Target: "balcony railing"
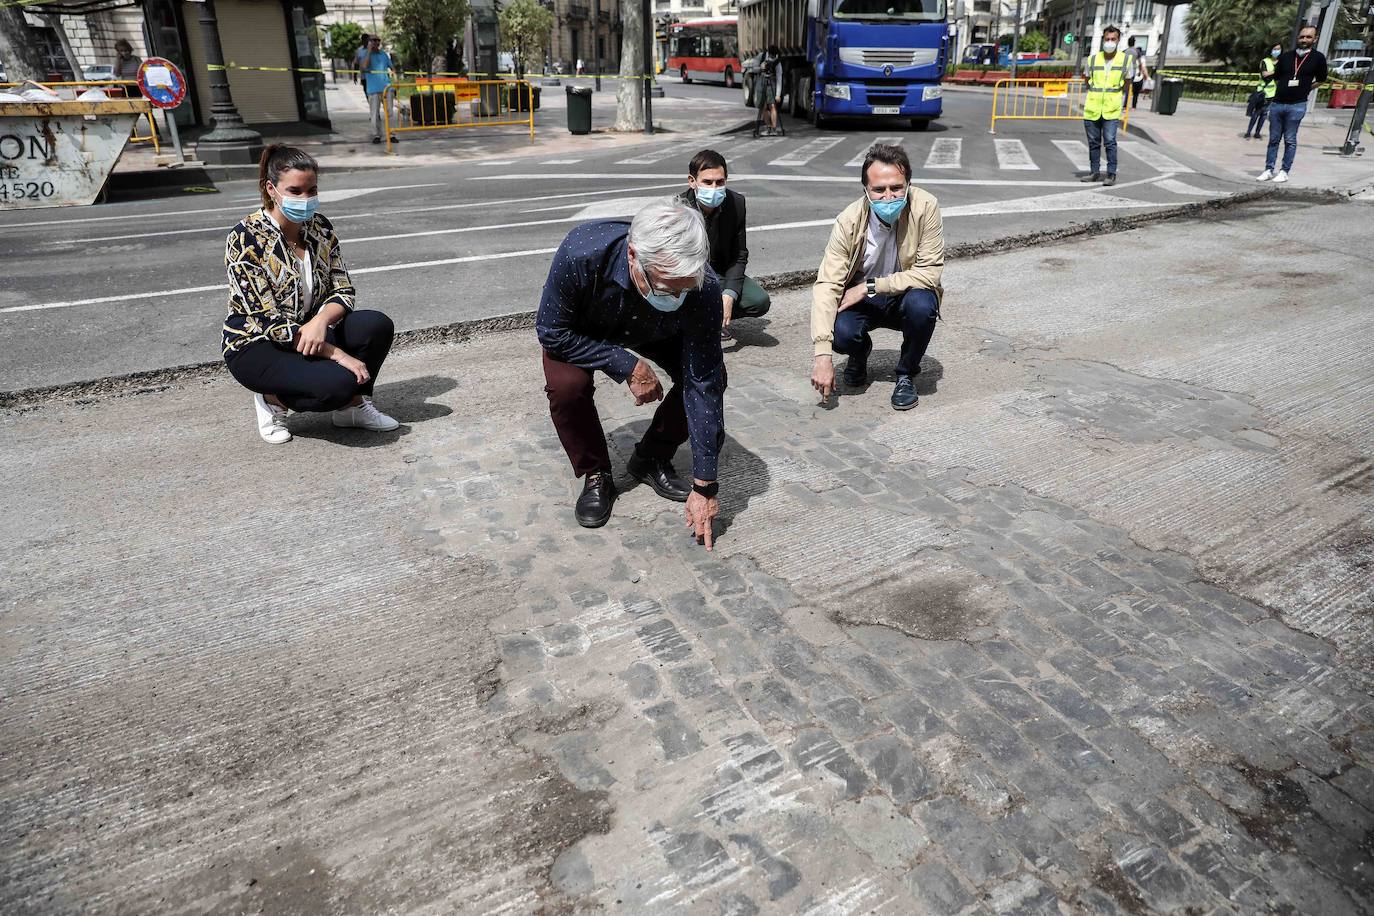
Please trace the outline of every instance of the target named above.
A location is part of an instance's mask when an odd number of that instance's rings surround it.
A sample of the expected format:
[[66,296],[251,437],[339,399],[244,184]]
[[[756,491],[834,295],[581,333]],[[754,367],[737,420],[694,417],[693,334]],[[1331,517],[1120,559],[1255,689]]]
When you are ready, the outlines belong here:
[[567,6],[565,16],[570,19],[583,20],[590,18],[590,8],[587,4],[571,3]]

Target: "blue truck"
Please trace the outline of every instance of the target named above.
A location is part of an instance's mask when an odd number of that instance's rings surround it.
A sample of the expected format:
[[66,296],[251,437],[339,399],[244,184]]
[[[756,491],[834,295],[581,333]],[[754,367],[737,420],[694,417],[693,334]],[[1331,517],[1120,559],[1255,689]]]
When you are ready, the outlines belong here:
[[738,16],[740,56],[746,63],[744,78],[745,103],[751,105],[753,82],[764,51],[770,46],[778,46],[784,70],[784,103],[790,105],[791,113],[821,126],[829,118],[909,119],[915,129],[923,129],[942,114],[941,81],[948,61],[949,43],[945,0],[742,0]]

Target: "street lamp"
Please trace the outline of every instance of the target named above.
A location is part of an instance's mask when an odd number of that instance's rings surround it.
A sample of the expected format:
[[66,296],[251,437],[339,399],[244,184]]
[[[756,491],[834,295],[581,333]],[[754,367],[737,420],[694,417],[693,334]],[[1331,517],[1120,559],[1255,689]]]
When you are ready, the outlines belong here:
[[212,130],[200,138],[196,145],[196,155],[201,161],[216,164],[256,164],[260,158],[264,148],[261,135],[246,126],[232,99],[218,28],[214,0],[204,0],[200,4],[200,15],[198,20],[202,34],[212,102],[211,108]]

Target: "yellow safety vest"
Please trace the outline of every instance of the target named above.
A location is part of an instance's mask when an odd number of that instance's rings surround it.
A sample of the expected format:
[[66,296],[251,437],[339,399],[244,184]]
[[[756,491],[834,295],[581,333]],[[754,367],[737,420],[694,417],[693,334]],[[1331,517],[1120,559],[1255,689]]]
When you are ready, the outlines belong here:
[[1276,92],[1275,69],[1275,62],[1270,58],[1266,57],[1261,60],[1260,69],[1260,81],[1256,88],[1264,93],[1266,99],[1271,100],[1275,97]]
[[1118,51],[1110,61],[1103,52],[1099,52],[1091,59],[1087,70],[1088,80],[1084,111],[1084,120],[1118,120],[1122,117],[1124,89],[1128,66],[1128,54]]

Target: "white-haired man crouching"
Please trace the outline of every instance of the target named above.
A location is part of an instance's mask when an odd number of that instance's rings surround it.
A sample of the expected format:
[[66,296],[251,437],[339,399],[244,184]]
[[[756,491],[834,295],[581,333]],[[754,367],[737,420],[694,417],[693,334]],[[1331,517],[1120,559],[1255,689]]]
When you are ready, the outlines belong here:
[[[626,468],[630,476],[649,485],[663,498],[686,503],[687,523],[700,542],[712,547],[712,522],[717,514],[717,460],[724,441],[723,402],[726,379],[719,334],[723,313],[721,287],[715,275],[708,272],[709,240],[699,211],[669,199],[646,206],[629,222],[613,220],[582,223],[560,245],[549,271],[536,321],[552,421],[576,475],[585,479],[574,515],[583,527],[599,527],[608,521],[617,494],[608,447],[594,401],[594,371],[627,385],[637,405],[662,401]],[[681,444],[690,440],[694,482],[678,477],[671,460]],[[650,361],[658,365],[673,382],[666,396]]]

